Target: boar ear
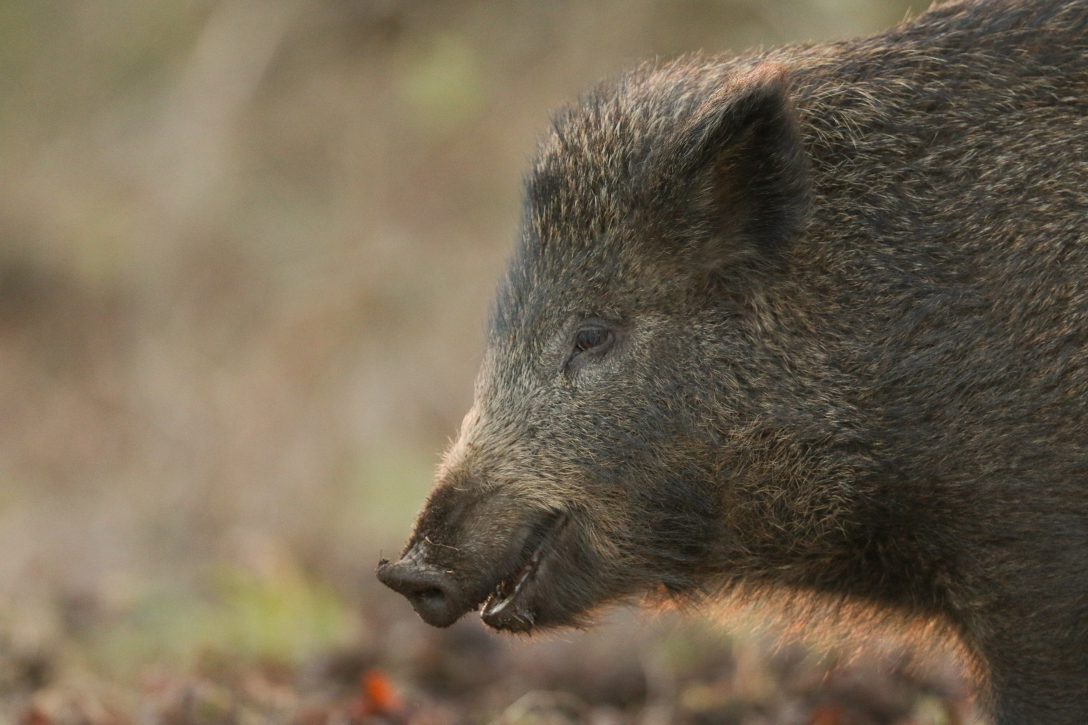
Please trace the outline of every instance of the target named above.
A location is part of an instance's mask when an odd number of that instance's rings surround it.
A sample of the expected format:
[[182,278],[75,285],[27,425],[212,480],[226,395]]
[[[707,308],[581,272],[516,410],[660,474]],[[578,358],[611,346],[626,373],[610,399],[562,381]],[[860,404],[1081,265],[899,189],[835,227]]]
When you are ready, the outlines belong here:
[[694,215],[711,233],[702,250],[695,250],[705,270],[728,272],[734,266],[776,266],[783,258],[789,244],[803,226],[808,208],[807,179],[807,158],[803,149],[797,118],[789,100],[785,67],[767,62],[716,92],[704,105],[682,137],[684,166],[692,203],[698,206]]

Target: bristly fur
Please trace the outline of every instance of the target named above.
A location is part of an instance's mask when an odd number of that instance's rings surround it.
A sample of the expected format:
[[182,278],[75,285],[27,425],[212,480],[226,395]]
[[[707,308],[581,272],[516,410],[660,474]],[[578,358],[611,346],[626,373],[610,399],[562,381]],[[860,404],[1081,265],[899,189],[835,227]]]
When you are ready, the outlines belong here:
[[581,623],[601,604],[663,588],[677,596],[716,596],[737,586],[812,592],[912,617],[938,619],[958,632],[985,672],[998,725],[1088,722],[1088,80],[1088,0],[984,0],[943,5],[879,36],[849,42],[782,48],[738,59],[692,57],[638,68],[600,87],[557,115],[528,176],[522,235],[499,293],[474,403],[405,553],[449,575],[442,617],[470,610],[525,561],[541,521],[562,512],[566,524],[511,607],[521,628]]

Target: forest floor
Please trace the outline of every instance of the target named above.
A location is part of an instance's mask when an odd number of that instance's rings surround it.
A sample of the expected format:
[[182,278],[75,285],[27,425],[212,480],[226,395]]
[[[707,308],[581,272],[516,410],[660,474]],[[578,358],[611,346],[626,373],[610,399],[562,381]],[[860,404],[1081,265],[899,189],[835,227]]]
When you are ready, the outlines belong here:
[[[709,621],[671,612],[648,614],[616,609],[599,628],[531,637],[497,636],[472,616],[445,631],[426,627],[403,601],[375,590],[362,603],[349,607],[326,596],[326,590],[292,587],[235,589],[230,623],[184,658],[151,657],[134,642],[169,638],[170,616],[193,626],[205,615],[179,605],[166,617],[135,606],[120,616],[97,603],[69,601],[54,612],[53,635],[42,636],[43,627],[8,627],[0,644],[0,722],[24,725],[455,725],[468,724],[525,725],[970,725],[979,722],[969,684],[950,658],[889,647],[864,646],[850,655],[777,642],[765,635],[738,636]],[[312,638],[304,656],[297,644],[323,627],[344,636]]]

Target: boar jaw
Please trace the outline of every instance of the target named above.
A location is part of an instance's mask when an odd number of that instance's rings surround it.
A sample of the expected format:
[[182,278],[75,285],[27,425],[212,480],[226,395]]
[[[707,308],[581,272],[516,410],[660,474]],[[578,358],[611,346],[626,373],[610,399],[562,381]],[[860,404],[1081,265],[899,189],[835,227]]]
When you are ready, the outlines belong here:
[[419,525],[401,559],[396,562],[380,561],[377,573],[382,582],[407,598],[420,616],[430,625],[448,627],[466,613],[484,606],[484,622],[497,630],[527,631],[543,620],[548,621],[550,600],[546,587],[537,586],[537,579],[550,580],[550,563],[568,555],[569,542],[563,534],[569,530],[567,514],[556,509],[535,511],[502,535],[479,535],[488,516],[475,509],[469,517],[464,515],[466,508],[457,504],[459,491],[442,487],[421,515]]
[[565,514],[558,513],[538,528],[526,543],[519,565],[502,579],[485,603],[481,616],[484,622],[495,629],[520,632],[531,630],[536,622],[533,612],[527,604],[525,591],[531,591],[537,580],[542,562],[555,552],[556,546],[569,520]]

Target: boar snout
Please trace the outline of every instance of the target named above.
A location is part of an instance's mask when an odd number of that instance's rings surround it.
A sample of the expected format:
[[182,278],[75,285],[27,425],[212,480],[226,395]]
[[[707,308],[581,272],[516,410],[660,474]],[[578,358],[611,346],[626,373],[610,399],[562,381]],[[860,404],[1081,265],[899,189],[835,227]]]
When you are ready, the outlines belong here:
[[411,555],[418,550],[414,548],[398,562],[381,561],[376,574],[381,582],[408,599],[415,610],[424,621],[433,626],[444,627],[452,625],[465,611],[461,587],[448,573],[422,563],[419,556]]

